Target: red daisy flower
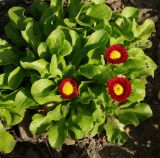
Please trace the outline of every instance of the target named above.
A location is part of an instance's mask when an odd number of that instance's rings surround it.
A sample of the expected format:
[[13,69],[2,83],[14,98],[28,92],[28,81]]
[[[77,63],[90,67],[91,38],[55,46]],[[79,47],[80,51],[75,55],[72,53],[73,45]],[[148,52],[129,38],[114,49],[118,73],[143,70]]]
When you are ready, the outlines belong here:
[[62,80],[58,86],[58,89],[62,97],[62,98],[71,100],[71,99],[75,98],[78,94],[79,92],[78,88],[78,84],[74,79],[70,78],[66,78]]
[[112,45],[108,48],[107,49],[105,54],[105,58],[108,63],[115,64],[119,64],[127,61],[128,57],[128,52],[126,48],[121,45]]
[[108,80],[108,92],[109,94],[113,99],[114,100],[118,102],[125,102],[130,95],[131,93],[131,84],[129,80],[127,78],[123,77],[116,77],[114,78],[110,79],[112,80]]

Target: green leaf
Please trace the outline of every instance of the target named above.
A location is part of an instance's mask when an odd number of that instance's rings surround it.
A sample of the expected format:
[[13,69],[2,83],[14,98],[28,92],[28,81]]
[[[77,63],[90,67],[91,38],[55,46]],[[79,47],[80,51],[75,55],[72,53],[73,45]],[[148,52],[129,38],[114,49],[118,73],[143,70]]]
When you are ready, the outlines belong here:
[[142,121],[146,119],[147,118],[151,117],[152,115],[152,111],[149,105],[144,103],[137,103],[134,108],[134,113],[135,111],[136,115],[140,121]]
[[132,7],[128,6],[129,7],[125,7],[122,11],[122,16],[124,16],[126,18],[138,18],[139,14],[139,9],[137,8]]
[[115,22],[117,26],[116,25],[117,32],[122,36],[118,38],[121,38],[119,39],[130,41],[134,39],[134,35],[132,31],[132,21],[127,18],[118,18]]
[[46,60],[50,58],[51,54],[49,52],[47,44],[45,42],[41,42],[38,47],[37,51],[40,58],[46,59]]
[[93,121],[92,117],[84,114],[85,115],[81,114],[83,115],[79,117],[77,123],[78,126],[84,131],[86,136],[88,136],[88,134],[93,128]]
[[[16,102],[12,100],[8,100],[6,101],[0,102],[0,107],[2,107],[2,109],[5,109],[10,113],[11,117],[11,123],[10,120],[9,120],[9,124],[7,125],[12,126],[13,126],[21,122],[24,116],[25,110],[26,109],[22,109],[20,104],[18,103],[19,104],[14,103]],[[10,99],[15,96],[14,92],[12,95],[13,95],[12,97],[10,93],[10,96],[8,96],[4,99],[8,99],[6,98]],[[17,93],[16,91],[15,93]],[[8,118],[9,119],[9,116]]]
[[23,80],[24,76],[24,70],[20,67],[15,68],[9,75],[8,78],[8,86],[12,88],[13,89],[17,89],[19,85],[20,85]]
[[19,109],[24,110],[28,108],[38,106],[38,104],[32,99],[30,93],[29,95],[29,91],[28,93],[26,88],[26,90],[24,89],[20,90],[16,95],[15,100],[15,104],[18,105],[19,105]]
[[36,115],[33,115],[32,119],[33,121],[31,123],[29,128],[32,133],[32,134],[37,135],[41,134],[46,132],[48,127],[49,127],[50,123],[49,119],[48,118],[43,116],[44,115],[38,114],[34,114]]
[[7,83],[6,74],[4,73],[2,74],[0,74],[0,89],[9,89],[9,86],[8,88]]
[[71,138],[75,139],[73,140],[78,140],[83,138],[85,136],[85,132],[75,125],[76,126],[71,126],[69,129],[69,133],[71,136]]
[[91,115],[81,108],[78,109],[78,115],[77,113],[75,120],[74,118],[74,123],[79,126],[81,130],[86,134],[84,135],[88,136],[89,132],[93,129],[93,119]]
[[137,24],[135,20],[133,20],[133,25],[132,30],[134,34],[134,38],[135,37],[139,39],[146,40],[150,37],[152,33],[155,29],[155,25],[154,22],[150,19],[146,19],[143,24],[139,25]]
[[86,15],[92,18],[100,20],[104,20],[103,19],[108,22],[111,18],[112,16],[112,12],[111,8],[104,4],[99,4],[92,6],[86,13]]
[[96,106],[95,104],[96,108],[94,112],[93,113],[93,121],[97,123],[101,124],[105,122],[106,118],[105,114],[101,106],[102,105],[96,104]]
[[139,40],[134,42],[129,45],[129,49],[134,48],[134,47],[144,49],[151,48],[152,46],[152,42],[149,40]]
[[89,50],[101,47],[106,45],[108,40],[108,33],[104,30],[99,30],[97,31],[96,31],[90,35],[87,41],[85,46],[87,50],[88,49]]
[[110,45],[117,44],[124,45],[124,40],[123,36],[121,36],[117,38],[111,37],[110,38]]
[[61,50],[58,55],[59,59],[63,58],[65,56],[69,55],[72,51],[72,47],[70,43],[66,40],[64,40],[63,46]]
[[139,125],[139,121],[134,112],[129,111],[125,110],[120,110],[117,116],[118,117],[120,122],[126,125],[133,124],[134,126],[138,126]]
[[4,50],[0,50],[0,65],[4,65],[11,64],[17,65],[18,56],[17,58],[17,56],[12,50],[8,49],[2,49]]
[[40,19],[40,21],[43,25],[47,19],[53,17],[51,16],[56,16],[54,15],[56,10],[52,7],[50,7],[46,10],[45,10]]
[[77,15],[81,7],[81,1],[79,0],[70,0],[68,1],[69,13],[69,17],[71,18],[75,18]]
[[23,7],[15,6],[17,7],[12,7],[10,10],[9,8],[8,15],[11,21],[14,25],[14,26],[20,30],[24,30],[27,23],[33,19],[31,18],[27,18],[24,14],[25,11]]
[[1,75],[1,83],[2,89],[7,89],[5,90],[10,89],[11,91],[11,87],[8,86],[8,77],[12,71],[13,71],[15,67],[12,66],[14,65],[10,66],[12,65],[9,65],[5,66],[3,71],[5,72]]
[[41,79],[33,83],[31,89],[31,93],[34,99],[40,104],[44,104],[50,102],[58,102],[62,101],[61,97],[60,96],[55,94],[54,88],[54,84],[51,80],[45,79]]
[[36,70],[40,73],[41,73],[45,70],[46,70],[49,63],[45,60],[44,59],[40,59],[38,60],[37,60],[33,62],[27,62],[23,61],[25,62],[22,61],[20,62],[22,67],[25,69],[31,69]]
[[140,102],[140,101],[144,100],[145,94],[145,85],[144,81],[137,79],[133,79],[135,80],[131,80],[132,86],[132,92],[128,99],[128,100],[136,102]]
[[101,64],[102,62],[101,61],[102,57],[104,60],[104,53],[106,49],[107,48],[99,47],[101,48],[94,49],[90,51],[89,51],[87,55],[89,59],[88,63],[91,64]]
[[75,71],[75,67],[71,64],[67,65],[63,68],[63,74],[67,74],[67,76],[72,76],[74,71]]
[[38,45],[40,44],[41,38],[40,33],[38,34],[34,33],[36,32],[34,27],[36,26],[34,24],[36,23],[30,22],[29,23],[28,22],[24,31],[21,31],[22,35],[26,42],[30,44],[33,48],[33,49],[37,50]]
[[106,89],[103,89],[105,88],[99,85],[95,85],[92,87],[88,87],[89,93],[93,96],[91,97],[95,98],[99,100],[103,100],[104,99],[103,95],[104,91],[107,93]]
[[[14,90],[16,91],[12,91],[11,93],[7,94],[5,94],[5,91],[1,91],[0,94],[2,100],[2,98],[7,101],[9,100],[13,101],[14,100],[18,90]],[[4,92],[4,93],[3,94],[3,92]]]
[[104,82],[105,82],[114,75],[111,68],[109,67],[111,66],[105,66],[99,65],[101,66],[89,64],[84,64],[86,65],[81,66],[79,70],[79,74],[80,74],[84,76],[89,79],[94,79],[92,80],[99,84],[104,84]]
[[149,105],[148,105],[144,103],[138,103],[135,105],[132,104],[127,107],[123,106],[123,105],[118,108],[120,109],[117,109],[116,114],[120,121],[121,122],[125,124],[125,125],[134,124],[132,125],[136,126],[140,123],[139,122],[144,120],[152,116],[152,111]]
[[63,0],[51,0],[50,6],[54,8],[55,11],[55,15],[60,19],[62,19],[64,14],[63,11]]
[[48,112],[46,117],[51,121],[54,121],[52,120],[57,121],[58,121],[63,118],[62,109],[62,105],[60,105],[62,104],[58,105],[54,108],[56,109],[52,109],[54,110]]
[[107,122],[104,127],[106,132],[106,134],[108,141],[119,145],[122,145],[127,141],[128,137],[124,130],[124,125],[114,118],[109,118],[108,117]]
[[[61,110],[65,109],[61,106],[63,105],[57,105],[54,109],[48,112],[46,116],[43,116],[39,114],[35,114],[32,118],[33,121],[32,121],[30,125],[30,129],[32,133],[38,135],[36,134],[41,134],[45,132],[46,132],[46,131],[50,126],[53,120],[54,121],[58,121],[65,117],[63,114],[63,111]],[[65,110],[66,114],[70,111],[65,108],[66,112]]]
[[157,65],[156,64],[150,57],[146,56],[145,65],[145,69],[144,69],[146,74],[148,75],[152,75],[150,76],[154,77],[155,71],[157,69]]
[[57,58],[56,54],[53,54],[51,59],[50,68],[50,73],[54,76],[52,77],[56,77],[58,74],[61,78],[62,77],[62,73],[58,67]]
[[[7,109],[9,107],[13,107],[14,101],[12,100],[9,100],[5,101],[1,102],[3,101],[0,102],[0,107],[3,109]],[[4,99],[6,99],[5,96]]]
[[81,103],[82,104],[90,104],[90,102],[92,99],[91,93],[90,95],[88,92],[83,92],[85,93],[81,93],[80,97],[79,95],[78,98],[77,97],[76,101]]
[[16,29],[15,29],[11,23],[9,23],[6,25],[5,26],[4,30],[5,28],[5,33],[9,39],[11,39],[14,44],[20,46],[24,46],[25,45],[25,41],[22,37],[21,33]]
[[[70,59],[72,64],[74,65],[78,65],[81,61],[86,55],[87,53],[88,52],[82,49],[81,51],[81,47],[82,43],[80,35],[75,31],[74,30],[70,30],[69,33],[72,41],[72,45],[71,43],[73,49],[70,55]],[[77,61],[77,56],[79,57]]]
[[43,32],[45,36],[45,38],[47,38],[51,32],[55,29],[56,24],[56,20],[57,20],[55,15],[51,15],[53,14],[49,15],[50,16],[46,18],[42,24],[43,24]]
[[6,41],[2,39],[0,39],[0,65],[5,65],[10,64],[17,65],[18,59],[18,57]]
[[[130,58],[126,63],[125,62],[123,66],[128,69],[131,76],[131,78],[137,78],[143,76],[147,76],[152,75],[150,76],[154,77],[154,72],[157,67],[155,63],[154,62],[154,61],[144,54],[143,50],[139,48],[133,48],[128,51],[129,53],[129,58]],[[136,64],[136,68],[135,66]]]
[[91,0],[96,4],[101,4],[105,3],[105,0]]
[[87,50],[85,49],[82,49],[78,50],[76,52],[72,53],[72,55],[71,64],[77,67],[78,66],[80,65],[82,61],[86,59],[87,55]]
[[63,32],[63,31],[57,29],[57,30],[52,31],[52,32],[49,36],[46,41],[46,45],[47,44],[49,48],[51,53],[57,54],[62,48],[64,43],[65,36]]
[[[8,100],[6,101],[0,102],[0,106],[5,107],[6,105],[13,104],[15,102],[12,100]],[[6,99],[6,98],[5,97],[5,99]]]
[[92,20],[93,19],[88,16],[85,16],[88,9],[92,7],[93,5],[93,3],[86,3],[88,2],[82,4],[79,12],[75,18],[76,21],[79,25],[87,27],[91,27],[93,25],[94,21]]
[[8,126],[9,125],[10,125],[12,121],[11,115],[9,111],[5,109],[1,108],[0,109],[0,118],[3,118]]
[[114,77],[113,71],[112,70],[110,66],[109,65],[105,66],[100,65],[99,67],[98,65],[99,71],[100,73],[95,76],[93,80],[98,84],[104,85],[108,79],[111,79],[109,78]]
[[78,50],[81,46],[81,41],[80,36],[77,32],[73,30],[69,30],[69,32],[72,42],[72,46],[74,50]]
[[95,76],[99,74],[100,73],[99,66],[88,64],[81,66],[79,70],[79,73],[88,78],[91,79]]
[[0,144],[0,150],[1,152],[10,153],[13,149],[15,145],[15,141],[12,135],[8,132],[6,130],[0,122],[0,141],[1,139]]
[[49,8],[49,5],[45,2],[35,2],[31,4],[29,8],[29,12],[36,18],[40,18],[40,17],[43,13],[45,11]]
[[101,132],[102,129],[100,128],[105,122],[106,118],[105,114],[103,110],[99,104],[96,104],[96,109],[93,113],[93,117],[94,125],[92,132],[91,130],[91,135],[92,137]]
[[0,49],[11,49],[11,47],[7,41],[0,38]]
[[65,126],[65,120],[63,119],[61,120],[56,124],[55,124],[49,129],[48,134],[48,139],[50,144],[53,148],[57,148],[63,145],[64,142],[67,135],[67,130]]
[[35,59],[35,54],[28,48],[26,48],[26,56],[21,58],[20,60],[25,61],[34,61]]
[[76,22],[72,19],[65,18],[64,21],[65,25],[70,28],[76,28]]
[[12,119],[12,121],[10,125],[13,126],[18,124],[23,120],[25,113],[25,111],[24,110],[19,112],[19,111],[15,109],[15,112],[13,113],[11,113]]

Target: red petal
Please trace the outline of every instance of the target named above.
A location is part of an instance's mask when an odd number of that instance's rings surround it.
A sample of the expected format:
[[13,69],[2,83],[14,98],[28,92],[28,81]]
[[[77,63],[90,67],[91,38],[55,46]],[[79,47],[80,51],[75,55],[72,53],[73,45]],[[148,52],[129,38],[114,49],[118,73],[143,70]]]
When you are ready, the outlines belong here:
[[[128,52],[126,48],[121,45],[112,45],[108,48],[107,49],[105,54],[105,58],[108,63],[114,64],[118,64],[126,62],[128,59]],[[121,58],[117,59],[111,59],[110,56],[113,51],[115,51],[116,50],[121,53]]]
[[[66,78],[62,80],[58,86],[58,89],[62,97],[62,98],[71,100],[71,99],[75,98],[79,93],[77,80],[76,82],[74,79],[70,78]],[[65,84],[66,83],[68,82],[72,84],[74,89],[72,94],[71,95],[67,95],[64,93],[63,92],[63,88]]]
[[[110,79],[112,80],[108,80],[108,92],[110,96],[111,96],[113,100],[120,102],[125,102],[130,95],[131,93],[131,84],[129,80],[127,78],[123,77],[116,77],[114,78]],[[114,90],[113,89],[113,88],[115,84],[120,84],[124,89],[124,90],[123,94],[119,96],[115,94]]]

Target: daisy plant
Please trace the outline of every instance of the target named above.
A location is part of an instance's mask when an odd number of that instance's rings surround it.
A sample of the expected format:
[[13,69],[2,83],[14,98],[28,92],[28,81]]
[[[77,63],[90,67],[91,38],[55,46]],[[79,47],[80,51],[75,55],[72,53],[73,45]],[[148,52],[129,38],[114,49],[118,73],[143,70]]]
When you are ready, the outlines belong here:
[[[0,141],[0,151],[9,152],[14,148],[15,141],[10,131],[23,120],[26,111],[33,114],[29,129],[34,136],[47,133],[50,145],[55,148],[60,147],[64,144],[67,139],[73,140],[77,140],[88,136],[92,137],[101,132],[105,131],[108,141],[121,145],[127,141],[127,137],[126,126],[131,125],[138,126],[141,121],[153,115],[149,105],[144,102],[146,81],[147,76],[154,76],[156,65],[144,52],[145,49],[149,48],[153,45],[149,39],[155,28],[154,22],[150,19],[146,19],[143,23],[138,23],[139,15],[139,9],[131,7],[125,7],[121,12],[112,12],[111,8],[104,3],[104,0],[94,0],[84,3],[79,0],[68,0],[68,4],[64,6],[62,0],[51,0],[51,2],[38,1],[34,2],[26,9],[20,6],[12,7],[8,12],[9,21],[4,28],[6,35],[6,40],[0,38],[0,116],[1,120],[0,127],[0,133],[3,141]],[[36,109],[43,109],[43,114]]]

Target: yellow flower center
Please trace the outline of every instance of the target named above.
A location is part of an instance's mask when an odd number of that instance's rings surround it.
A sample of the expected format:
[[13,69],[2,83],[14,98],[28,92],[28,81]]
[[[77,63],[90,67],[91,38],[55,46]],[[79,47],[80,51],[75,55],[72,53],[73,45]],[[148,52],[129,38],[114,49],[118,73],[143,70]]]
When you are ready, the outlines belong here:
[[67,95],[71,95],[72,94],[74,90],[73,86],[70,82],[66,82],[63,87],[63,93]]
[[110,55],[110,59],[114,60],[117,59],[121,58],[121,53],[119,51],[115,50],[113,51],[112,51]]
[[122,95],[124,91],[124,89],[120,84],[116,84],[113,88],[114,93],[118,96]]

